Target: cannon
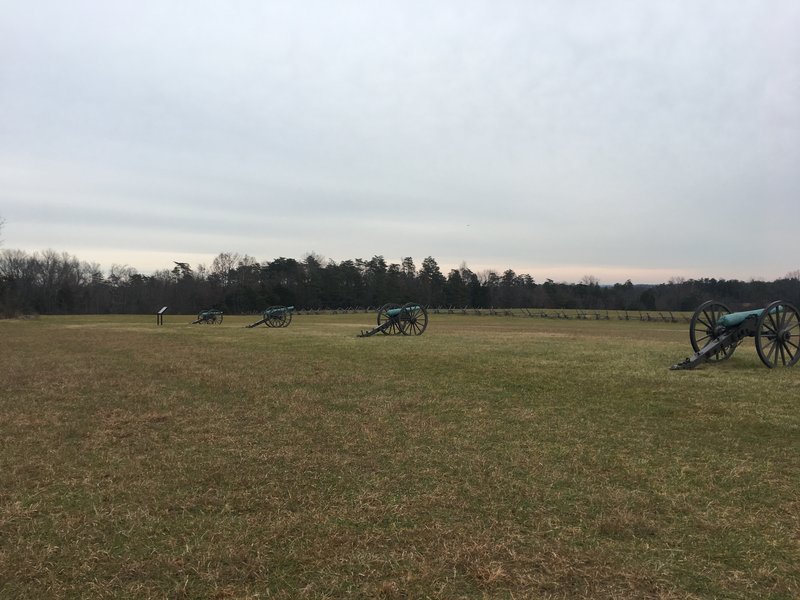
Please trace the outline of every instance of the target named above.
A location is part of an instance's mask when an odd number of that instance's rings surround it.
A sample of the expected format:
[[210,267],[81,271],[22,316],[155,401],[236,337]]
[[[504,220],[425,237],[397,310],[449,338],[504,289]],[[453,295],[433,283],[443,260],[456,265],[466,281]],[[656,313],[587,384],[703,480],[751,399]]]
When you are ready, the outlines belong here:
[[198,314],[197,319],[192,322],[192,324],[221,324],[223,320],[223,311],[215,309],[210,309],[202,311]]
[[262,324],[272,328],[287,327],[291,323],[294,306],[270,306],[262,314],[262,318],[256,322],[246,326],[248,328],[253,328]]
[[428,322],[428,314],[426,309],[417,303],[408,303],[401,306],[393,303],[388,303],[380,307],[377,314],[377,326],[369,330],[362,330],[358,337],[368,337],[381,333],[385,335],[421,335],[426,330]]
[[769,369],[778,366],[792,367],[800,358],[798,347],[800,340],[800,314],[797,308],[790,304],[782,301],[775,301],[762,309],[739,312],[732,312],[723,304],[712,300],[704,303],[697,308],[690,322],[690,342],[696,354],[672,366],[671,370],[692,369],[705,362],[716,363],[729,359],[745,337],[753,337],[759,358]]

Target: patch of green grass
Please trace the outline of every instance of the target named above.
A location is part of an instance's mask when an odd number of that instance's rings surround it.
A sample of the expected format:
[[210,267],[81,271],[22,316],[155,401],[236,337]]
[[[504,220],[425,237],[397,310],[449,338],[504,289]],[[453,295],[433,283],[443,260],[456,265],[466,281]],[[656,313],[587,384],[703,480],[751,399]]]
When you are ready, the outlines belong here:
[[766,370],[748,342],[727,363],[674,373],[667,368],[690,353],[686,324],[434,315],[424,336],[355,338],[375,317],[359,315],[297,316],[287,329],[243,328],[252,318],[226,316],[222,326],[188,325],[190,317],[169,316],[160,328],[148,317],[79,317],[0,322],[0,597],[84,597],[643,598],[794,598],[800,596],[800,439],[799,370]]

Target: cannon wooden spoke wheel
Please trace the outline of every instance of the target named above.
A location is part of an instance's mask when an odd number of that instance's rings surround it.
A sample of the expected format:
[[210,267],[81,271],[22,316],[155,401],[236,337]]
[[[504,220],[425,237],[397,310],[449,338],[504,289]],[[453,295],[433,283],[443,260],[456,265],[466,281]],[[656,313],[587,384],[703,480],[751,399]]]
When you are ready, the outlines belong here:
[[798,348],[800,341],[800,315],[797,308],[790,304],[779,301],[775,301],[767,306],[759,318],[755,334],[755,342],[757,353],[764,364],[770,368],[781,366],[792,367],[800,358],[800,352]]
[[389,311],[399,309],[400,305],[393,303],[387,303],[380,308],[377,315],[377,325],[383,335],[396,335],[401,333],[401,328],[400,323],[395,314],[390,314]]
[[264,321],[267,326],[273,328],[283,327],[286,319],[286,311],[281,309],[285,307],[279,306],[270,306],[264,313]]
[[420,305],[413,303],[407,303],[402,308],[400,315],[400,327],[403,335],[421,335],[427,327],[428,321],[427,311]]
[[[690,341],[694,351],[698,352],[710,342],[718,338],[719,334],[719,328],[718,323],[721,317],[731,313],[730,309],[724,304],[711,300],[700,305],[696,310],[690,322]],[[719,362],[730,358],[741,340],[729,344],[721,345],[719,350],[706,359],[711,362]]]

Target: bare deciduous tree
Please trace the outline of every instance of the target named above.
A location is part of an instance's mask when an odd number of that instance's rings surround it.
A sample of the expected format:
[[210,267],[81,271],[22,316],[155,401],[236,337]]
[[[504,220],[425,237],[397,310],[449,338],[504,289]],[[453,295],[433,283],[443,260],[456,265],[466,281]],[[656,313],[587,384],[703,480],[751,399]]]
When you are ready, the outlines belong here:
[[233,281],[233,273],[242,257],[237,253],[231,253],[225,252],[220,254],[212,261],[211,274],[215,276],[222,287],[227,287],[231,285]]

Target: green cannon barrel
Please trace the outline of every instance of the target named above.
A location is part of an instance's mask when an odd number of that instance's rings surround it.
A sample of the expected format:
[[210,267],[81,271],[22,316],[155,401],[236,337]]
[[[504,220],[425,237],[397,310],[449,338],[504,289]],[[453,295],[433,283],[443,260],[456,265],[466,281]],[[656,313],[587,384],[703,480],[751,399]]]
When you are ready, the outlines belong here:
[[274,315],[278,315],[282,314],[286,312],[291,312],[294,310],[294,306],[287,306],[285,307],[280,307],[272,308],[265,310],[263,314],[265,317]]
[[408,312],[421,310],[421,306],[415,305],[413,306],[408,306],[391,309],[388,309],[386,312],[387,316],[394,317],[405,311]]
[[[727,328],[733,327],[741,324],[745,320],[751,317],[757,318],[761,316],[765,309],[756,309],[754,310],[731,313],[718,318],[717,325]],[[783,310],[783,306],[778,306],[770,310],[770,313],[774,313]]]

